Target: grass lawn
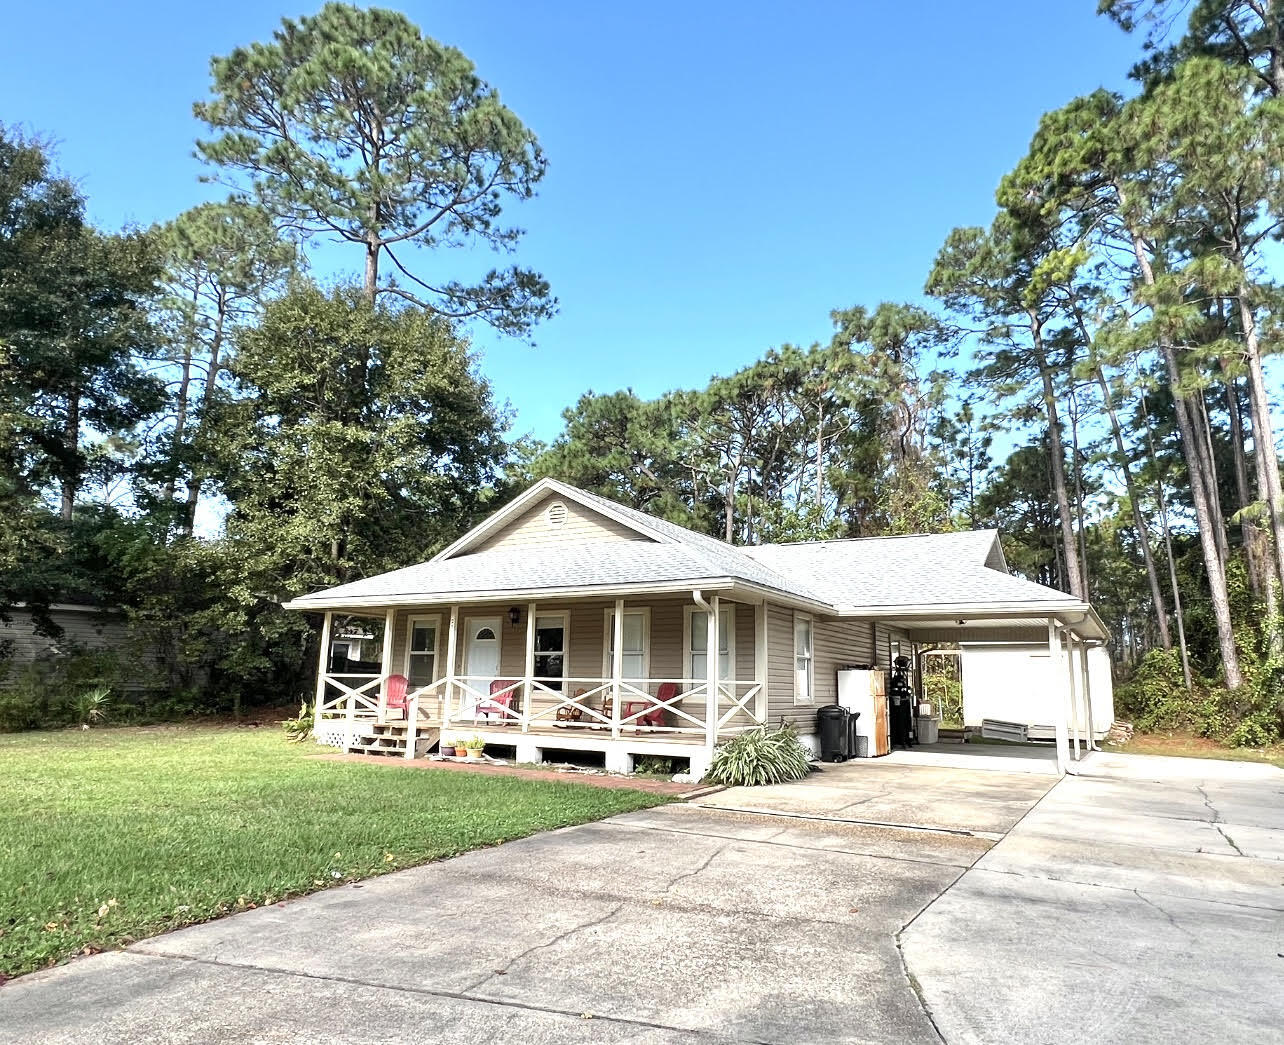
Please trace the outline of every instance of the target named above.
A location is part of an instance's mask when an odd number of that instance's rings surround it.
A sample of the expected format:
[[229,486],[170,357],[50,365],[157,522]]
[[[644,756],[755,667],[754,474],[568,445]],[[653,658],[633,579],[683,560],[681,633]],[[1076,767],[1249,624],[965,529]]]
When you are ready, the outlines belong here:
[[0,978],[235,911],[532,834],[662,803],[665,797],[631,789],[317,760],[313,744],[288,745],[276,729],[170,727],[0,735]]
[[1170,732],[1151,734],[1135,734],[1127,744],[1107,746],[1107,750],[1118,750],[1133,754],[1145,754],[1261,762],[1284,768],[1284,745],[1265,748],[1232,748],[1212,740],[1187,733]]

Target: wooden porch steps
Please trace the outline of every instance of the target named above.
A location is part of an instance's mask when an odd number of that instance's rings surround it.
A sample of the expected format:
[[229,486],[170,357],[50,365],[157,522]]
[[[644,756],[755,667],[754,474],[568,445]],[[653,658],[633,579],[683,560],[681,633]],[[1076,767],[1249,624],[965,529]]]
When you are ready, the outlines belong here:
[[[404,722],[394,722],[382,723],[373,722],[362,724],[352,737],[344,751],[351,753],[388,755],[405,758],[407,744],[408,724]],[[436,727],[421,726],[416,729],[414,758],[425,757],[440,741],[441,729]]]

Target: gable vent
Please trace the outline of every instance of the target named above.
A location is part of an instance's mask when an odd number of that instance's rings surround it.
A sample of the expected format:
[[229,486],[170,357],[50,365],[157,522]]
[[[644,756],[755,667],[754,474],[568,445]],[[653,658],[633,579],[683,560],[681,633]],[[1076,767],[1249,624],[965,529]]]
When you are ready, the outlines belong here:
[[547,509],[545,514],[548,525],[552,528],[560,528],[566,523],[568,515],[568,510],[565,504],[559,501],[551,504]]

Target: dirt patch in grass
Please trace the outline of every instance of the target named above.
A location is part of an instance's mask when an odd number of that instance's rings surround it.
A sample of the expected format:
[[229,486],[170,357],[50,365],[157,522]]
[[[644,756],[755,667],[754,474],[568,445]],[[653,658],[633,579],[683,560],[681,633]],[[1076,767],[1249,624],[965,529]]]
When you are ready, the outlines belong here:
[[1118,750],[1133,754],[1142,754],[1219,759],[1268,763],[1284,768],[1284,745],[1267,748],[1232,748],[1207,738],[1180,732],[1137,734],[1127,743],[1120,745],[1107,745],[1107,750]]

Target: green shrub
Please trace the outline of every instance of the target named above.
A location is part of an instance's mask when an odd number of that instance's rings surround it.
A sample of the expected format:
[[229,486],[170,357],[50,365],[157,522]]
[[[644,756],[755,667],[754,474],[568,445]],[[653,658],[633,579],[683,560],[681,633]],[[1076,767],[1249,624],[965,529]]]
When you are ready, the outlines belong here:
[[952,674],[940,673],[932,673],[923,675],[923,685],[924,699],[933,705],[934,710],[938,709],[942,723],[948,726],[962,727],[963,723],[963,696],[961,680]]
[[105,724],[110,717],[113,702],[110,689],[105,686],[98,686],[78,693],[73,702],[73,708],[76,718],[82,726],[88,726]]
[[809,755],[792,726],[786,724],[775,730],[762,726],[740,735],[718,747],[706,778],[711,782],[732,786],[758,786],[800,779],[810,772]]

